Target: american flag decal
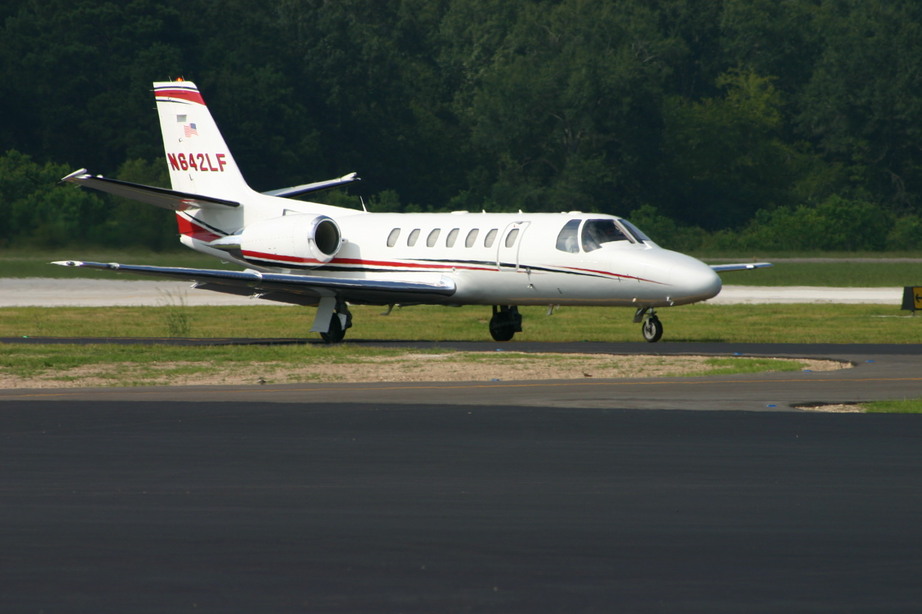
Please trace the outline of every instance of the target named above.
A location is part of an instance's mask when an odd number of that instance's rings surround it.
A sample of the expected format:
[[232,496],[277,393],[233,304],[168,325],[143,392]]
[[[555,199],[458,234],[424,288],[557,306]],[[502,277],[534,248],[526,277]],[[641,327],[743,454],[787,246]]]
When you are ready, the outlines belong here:
[[198,135],[197,129],[195,123],[191,123],[183,126],[184,132],[185,137],[189,137],[194,135]]

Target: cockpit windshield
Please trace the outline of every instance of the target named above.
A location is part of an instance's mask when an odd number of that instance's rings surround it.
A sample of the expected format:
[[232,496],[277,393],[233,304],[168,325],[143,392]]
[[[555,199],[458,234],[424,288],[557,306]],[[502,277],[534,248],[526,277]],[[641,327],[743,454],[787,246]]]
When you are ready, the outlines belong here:
[[556,242],[556,248],[561,251],[572,253],[580,253],[580,246],[584,252],[590,252],[598,249],[605,244],[623,241],[632,244],[637,243],[641,244],[650,241],[649,237],[628,221],[621,218],[615,219],[574,219],[568,220],[559,233]]
[[631,238],[626,235],[613,219],[588,219],[583,225],[581,233],[581,239],[582,247],[585,252],[593,251],[600,248],[602,244],[620,241],[624,241],[633,242]]
[[649,237],[633,224],[624,218],[620,218],[620,222],[631,235],[640,242],[648,242],[652,240]]

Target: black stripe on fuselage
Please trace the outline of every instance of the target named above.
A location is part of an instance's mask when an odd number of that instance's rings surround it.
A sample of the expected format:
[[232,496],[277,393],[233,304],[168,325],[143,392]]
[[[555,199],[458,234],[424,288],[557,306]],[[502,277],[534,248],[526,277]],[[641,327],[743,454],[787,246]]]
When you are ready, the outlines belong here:
[[245,261],[256,266],[271,267],[327,273],[387,273],[394,274],[415,273],[446,273],[448,267],[456,266],[460,268],[476,266],[478,271],[487,272],[499,272],[513,270],[522,270],[564,274],[585,277],[591,277],[607,279],[637,279],[644,282],[637,277],[613,273],[603,273],[584,270],[560,269],[556,268],[501,262],[498,270],[496,261],[469,261],[422,259],[406,261],[413,264],[420,263],[440,264],[439,268],[428,269],[398,267],[390,268],[378,266],[344,265],[329,264],[317,266],[301,265],[294,263],[247,257]]

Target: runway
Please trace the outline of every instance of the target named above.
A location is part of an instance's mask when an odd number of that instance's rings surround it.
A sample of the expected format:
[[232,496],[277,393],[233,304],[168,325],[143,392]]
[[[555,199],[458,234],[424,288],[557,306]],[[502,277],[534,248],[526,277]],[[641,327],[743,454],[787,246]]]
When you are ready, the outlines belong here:
[[[726,346],[722,344],[661,344],[661,353],[806,354],[854,362],[854,369],[831,372],[642,380],[396,384],[299,384],[272,386],[0,391],[0,612],[223,612],[911,612],[922,608],[922,434],[918,416],[808,413],[791,410],[793,402],[910,394],[922,391],[922,357],[915,346]],[[583,351],[630,353],[647,344],[572,344]],[[547,351],[541,344],[521,344],[532,351]]]
[[912,612],[922,607],[922,454],[918,416],[744,412],[707,412],[460,405],[466,394],[458,392],[455,404],[320,402],[305,392],[299,401],[148,401],[143,394],[129,400],[91,401],[8,400],[0,403],[0,611],[9,612],[686,612]]

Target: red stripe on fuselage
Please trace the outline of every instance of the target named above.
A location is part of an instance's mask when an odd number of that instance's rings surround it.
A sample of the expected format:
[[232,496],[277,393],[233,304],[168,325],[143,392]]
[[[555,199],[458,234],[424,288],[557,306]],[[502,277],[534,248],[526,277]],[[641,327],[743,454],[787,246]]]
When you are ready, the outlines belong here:
[[[495,268],[456,264],[437,264],[413,262],[383,261],[355,259],[349,258],[335,258],[325,264],[329,266],[341,265],[362,266],[385,267],[396,269],[428,269],[449,270],[453,269],[474,270],[495,270]],[[262,260],[290,263],[311,264],[323,264],[316,259],[250,251],[243,250],[243,256],[247,258],[256,258]]]
[[173,88],[169,89],[161,89],[155,91],[155,97],[158,99],[178,99],[205,105],[204,101],[200,93],[196,90],[192,90],[180,88]]
[[567,267],[564,269],[584,273],[589,273],[607,277],[612,277],[620,279],[624,279],[633,280],[663,285],[662,282],[647,279],[634,276],[619,274],[607,271],[571,267]]
[[190,237],[197,240],[209,242],[221,237],[221,236],[195,223],[191,220],[182,215],[176,214],[177,224],[180,234]]

